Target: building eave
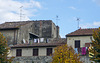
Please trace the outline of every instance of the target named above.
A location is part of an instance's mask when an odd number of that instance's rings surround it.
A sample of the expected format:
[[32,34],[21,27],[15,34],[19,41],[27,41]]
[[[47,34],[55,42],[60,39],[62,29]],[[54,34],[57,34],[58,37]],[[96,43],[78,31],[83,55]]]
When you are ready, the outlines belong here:
[[92,34],[88,35],[66,35],[66,37],[71,37],[82,36],[92,36]]
[[0,28],[0,30],[13,30],[18,29],[20,28]]

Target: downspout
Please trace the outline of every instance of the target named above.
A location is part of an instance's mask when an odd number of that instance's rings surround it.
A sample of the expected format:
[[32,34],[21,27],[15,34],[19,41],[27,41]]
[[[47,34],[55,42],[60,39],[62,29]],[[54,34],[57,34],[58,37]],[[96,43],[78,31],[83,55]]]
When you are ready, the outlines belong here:
[[14,40],[13,44],[14,46],[16,42],[15,41],[15,29],[14,32]]
[[18,37],[18,29],[16,30],[17,32],[16,39],[16,43],[17,45]]

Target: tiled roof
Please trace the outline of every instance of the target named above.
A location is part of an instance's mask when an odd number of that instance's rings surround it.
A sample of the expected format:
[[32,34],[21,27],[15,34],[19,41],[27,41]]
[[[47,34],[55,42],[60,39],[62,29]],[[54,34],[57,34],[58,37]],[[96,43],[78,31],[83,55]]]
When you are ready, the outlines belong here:
[[19,44],[11,46],[11,48],[26,48],[39,47],[54,47],[65,44],[66,43],[35,43],[31,45],[29,44]]
[[94,31],[98,29],[99,28],[90,28],[88,29],[79,29],[66,35],[66,37],[71,36],[92,36],[93,32],[94,29]]
[[51,40],[50,39],[50,43],[61,42],[62,43],[66,43],[66,38],[56,38]]
[[7,29],[12,28],[18,28],[23,25],[30,23],[30,21],[21,21],[19,22],[6,22],[2,24],[0,24],[0,29],[6,29],[9,28]]
[[5,29],[14,28],[18,28],[23,25],[33,22],[46,21],[51,21],[52,23],[52,20],[38,20],[34,21],[35,20],[31,21],[24,21],[12,22],[6,22],[2,24],[0,24],[0,29]]

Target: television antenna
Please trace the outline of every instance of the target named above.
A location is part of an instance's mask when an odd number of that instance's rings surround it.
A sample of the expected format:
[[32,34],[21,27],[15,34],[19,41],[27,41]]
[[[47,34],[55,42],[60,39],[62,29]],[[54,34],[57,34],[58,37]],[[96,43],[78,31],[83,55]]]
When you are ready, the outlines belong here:
[[22,18],[22,10],[23,6],[21,6],[20,9],[20,22]]
[[59,18],[57,14],[56,17],[56,23],[58,26],[58,20],[61,20],[57,18]]
[[78,30],[79,28],[79,24],[80,18],[77,18],[76,20],[78,23]]

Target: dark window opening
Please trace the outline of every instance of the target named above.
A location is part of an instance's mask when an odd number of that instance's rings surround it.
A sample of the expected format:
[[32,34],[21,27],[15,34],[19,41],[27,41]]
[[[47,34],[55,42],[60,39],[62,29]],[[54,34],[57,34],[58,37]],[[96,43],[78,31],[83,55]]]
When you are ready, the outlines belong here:
[[38,49],[33,49],[33,56],[38,56]]
[[22,49],[16,49],[16,56],[22,56]]
[[47,56],[53,55],[52,54],[52,48],[47,48]]
[[80,48],[80,40],[75,40],[75,48]]

